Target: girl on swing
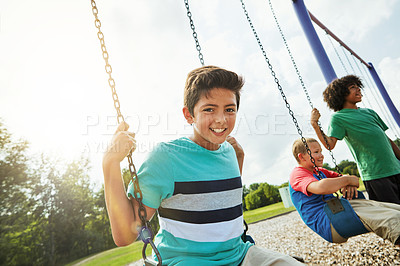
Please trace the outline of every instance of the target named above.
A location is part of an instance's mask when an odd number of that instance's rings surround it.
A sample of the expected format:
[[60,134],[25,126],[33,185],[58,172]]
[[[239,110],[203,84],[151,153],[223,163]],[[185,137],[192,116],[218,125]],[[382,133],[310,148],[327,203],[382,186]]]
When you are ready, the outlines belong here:
[[[362,96],[361,89],[363,85],[359,77],[352,75],[347,75],[330,83],[323,93],[324,99],[330,109],[336,111],[332,115],[328,131],[327,141],[331,150],[335,147],[337,140],[345,140],[356,162],[366,189],[368,193],[369,199],[400,204],[400,150],[397,146],[385,133],[388,128],[376,112],[367,108],[358,108],[357,103],[362,101]],[[328,150],[328,145],[325,143],[323,134],[318,125],[320,114],[317,109],[313,109],[311,116],[311,123],[320,141]]]
[[291,199],[305,224],[326,240],[333,243],[342,243],[347,241],[346,237],[342,236],[336,231],[324,209],[327,201],[335,197],[332,193],[341,190],[345,198],[349,199],[350,204],[355,213],[366,229],[391,242],[396,245],[400,245],[400,205],[391,203],[380,202],[371,200],[357,199],[357,189],[359,185],[359,181],[357,176],[346,175],[342,176],[335,172],[322,168],[324,158],[321,147],[317,140],[309,137],[306,141],[320,173],[319,177],[304,144],[301,139],[295,141],[292,148],[293,154],[299,165],[292,172],[289,179]]

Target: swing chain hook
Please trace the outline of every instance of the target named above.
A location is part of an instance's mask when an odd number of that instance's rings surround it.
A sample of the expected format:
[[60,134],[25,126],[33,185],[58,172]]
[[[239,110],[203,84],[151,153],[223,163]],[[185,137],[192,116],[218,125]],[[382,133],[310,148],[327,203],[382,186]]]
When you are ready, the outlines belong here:
[[[149,221],[147,219],[147,213],[142,201],[143,199],[142,192],[140,188],[136,169],[132,159],[132,150],[127,156],[129,167],[130,176],[132,183],[134,187],[134,197],[129,193],[129,199],[131,203],[134,213],[135,211],[133,200],[135,199],[138,203],[138,215],[141,222],[142,228],[139,233],[140,233],[140,238],[143,240],[144,244],[142,252],[142,257],[146,264],[153,265],[162,265],[162,260],[159,252],[153,242],[153,235]],[[98,30],[97,35],[101,45],[102,55],[105,62],[105,70],[109,77],[108,82],[112,92],[112,97],[114,102],[114,106],[117,112],[117,118],[118,124],[125,121],[125,120],[120,110],[120,104],[117,93],[115,87],[115,81],[112,77],[112,68],[109,62],[109,55],[107,51],[104,39],[104,35],[101,30],[101,23],[98,17],[98,11],[96,3],[94,0],[91,0],[92,12],[95,18],[95,26]],[[148,243],[152,248],[158,259],[158,264],[152,261],[148,261],[145,251]]]
[[189,8],[189,5],[188,0],[184,0],[184,2],[187,12],[187,17],[188,17],[190,22],[190,26],[192,30],[192,35],[195,41],[196,49],[198,51],[198,55],[201,65],[204,66],[204,60],[203,55],[201,51],[201,47],[199,42],[198,39],[197,33],[195,29],[194,23],[192,19],[192,14]]

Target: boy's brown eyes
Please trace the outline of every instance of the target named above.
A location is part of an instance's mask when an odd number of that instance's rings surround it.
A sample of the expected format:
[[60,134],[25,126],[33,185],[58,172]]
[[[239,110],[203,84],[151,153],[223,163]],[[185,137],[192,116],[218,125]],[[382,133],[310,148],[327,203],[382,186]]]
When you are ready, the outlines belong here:
[[[207,108],[202,110],[205,112],[211,112],[215,110],[212,108]],[[236,110],[231,108],[230,109],[226,109],[226,112],[236,112]]]

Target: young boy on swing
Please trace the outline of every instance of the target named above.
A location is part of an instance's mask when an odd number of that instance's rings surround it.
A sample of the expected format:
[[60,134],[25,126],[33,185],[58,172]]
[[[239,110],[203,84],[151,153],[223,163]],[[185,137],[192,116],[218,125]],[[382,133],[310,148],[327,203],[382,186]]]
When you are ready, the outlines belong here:
[[[326,138],[331,150],[335,147],[337,140],[344,139],[352,154],[356,162],[366,189],[368,193],[369,199],[400,204],[400,150],[397,146],[385,133],[388,128],[376,112],[367,108],[358,108],[356,103],[361,102],[362,98],[361,88],[364,86],[361,81],[357,76],[351,75],[347,75],[330,83],[323,93],[324,99],[330,109],[336,111],[332,115]],[[328,149],[328,145],[325,142],[323,134],[318,125],[320,114],[317,109],[313,109],[311,116],[311,123],[321,143]]]
[[[240,91],[243,85],[243,79],[235,73],[213,66],[207,66],[196,69],[189,73],[185,84],[183,114],[187,122],[193,126],[193,135],[160,144],[153,150],[137,172],[148,219],[158,210],[160,229],[154,241],[165,265],[270,265],[297,265],[297,261],[289,256],[260,248],[242,240],[243,228],[241,170],[244,154],[239,144],[229,136],[234,127],[240,100]],[[131,203],[126,196],[121,176],[120,163],[130,151],[135,148],[135,134],[127,131],[128,127],[127,123],[120,123],[109,147],[104,156],[103,163],[105,186],[105,195],[114,241],[119,246],[127,245],[136,240],[141,223],[137,215],[137,203],[134,199],[135,212],[132,211]],[[133,189],[131,185],[127,192],[133,195]]]
[[[335,197],[332,193],[339,190],[343,193],[344,197],[348,199],[351,206],[367,230],[373,232],[396,245],[400,245],[400,205],[390,203],[361,199],[357,199],[357,189],[359,186],[359,181],[357,176],[347,175],[342,176],[335,172],[322,168],[324,158],[320,144],[314,138],[307,138],[306,141],[316,165],[320,172],[319,176],[302,140],[298,139],[293,143],[292,152],[299,165],[292,172],[289,179],[291,199],[300,216],[307,226],[326,240],[333,243],[338,243],[347,242],[346,238],[341,236],[334,228],[324,210],[327,201]],[[352,199],[354,195],[356,198]]]

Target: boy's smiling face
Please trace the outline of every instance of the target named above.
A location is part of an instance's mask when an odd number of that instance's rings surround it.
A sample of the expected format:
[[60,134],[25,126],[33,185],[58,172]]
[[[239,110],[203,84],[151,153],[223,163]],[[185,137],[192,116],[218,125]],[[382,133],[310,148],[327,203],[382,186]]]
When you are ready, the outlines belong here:
[[[308,146],[311,152],[311,154],[315,161],[315,165],[318,167],[322,167],[323,165],[324,155],[323,157],[321,145],[317,142],[308,142]],[[313,172],[314,166],[308,153],[300,153],[298,154],[299,162],[300,166],[301,166],[307,169],[312,172]]]
[[187,107],[183,108],[184,115],[188,123],[193,125],[194,132],[191,140],[204,148],[211,150],[217,150],[226,139],[226,138],[232,131],[235,125],[237,109],[236,98],[234,92],[224,88],[214,88],[206,95],[202,95],[194,108],[194,116],[191,115]]

